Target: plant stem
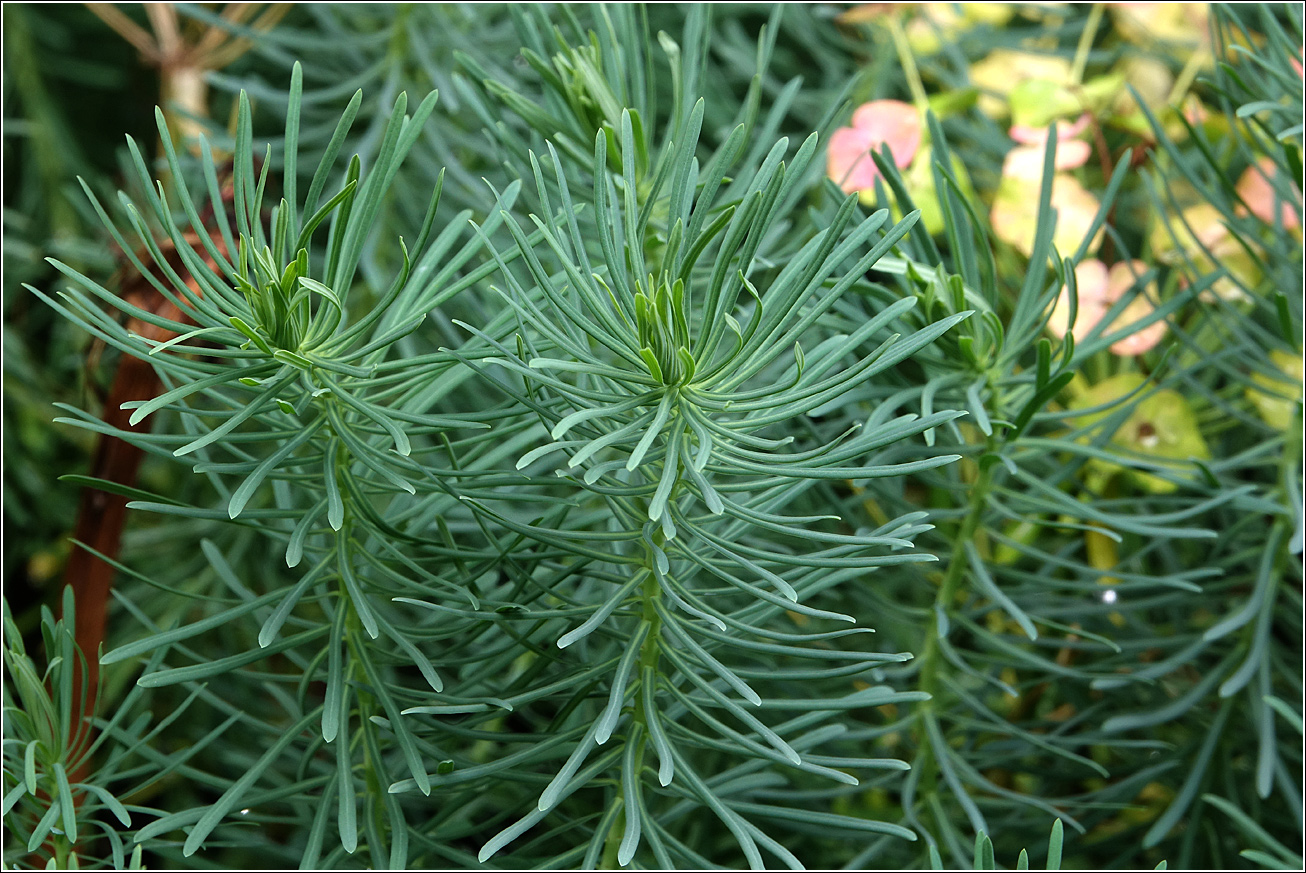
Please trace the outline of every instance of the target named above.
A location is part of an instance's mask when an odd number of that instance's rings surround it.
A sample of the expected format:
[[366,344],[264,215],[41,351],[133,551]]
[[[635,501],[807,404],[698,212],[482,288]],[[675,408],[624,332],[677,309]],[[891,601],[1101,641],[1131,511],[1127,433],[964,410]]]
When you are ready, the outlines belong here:
[[[982,467],[971,487],[968,508],[955,537],[947,571],[935,599],[936,616],[929,624],[929,629],[921,655],[919,689],[930,694],[932,698],[921,703],[917,711],[918,719],[923,720],[934,712],[938,688],[941,653],[941,636],[937,616],[938,612],[947,613],[961,584],[968,562],[965,545],[975,539],[983,518],[988,492],[992,484],[993,464]],[[919,772],[919,796],[925,798],[933,795],[937,778],[937,764],[932,747],[922,731],[918,731],[916,760],[912,767]],[[990,436],[985,443],[989,452],[996,451],[996,438]]]
[[1081,35],[1072,64],[1071,75],[1071,82],[1076,86],[1081,84],[1090,51],[1104,12],[1104,3],[1095,3],[1090,12]]
[[[968,564],[964,545],[974,539],[983,517],[988,491],[992,483],[992,465],[981,470],[971,488],[968,510],[958,530],[949,559],[949,566],[935,600],[935,605],[946,612],[955,597]],[[932,694],[937,686],[939,636],[936,622],[926,640],[925,648],[922,654],[921,679],[921,690]],[[988,442],[991,451],[994,441],[991,437]],[[926,702],[922,705],[928,707],[930,703]]]
[[900,14],[896,11],[887,17],[889,30],[914,102],[918,110],[925,112],[928,107],[928,99],[911,49],[902,26]]
[[[645,570],[646,577],[641,587],[642,618],[651,625],[641,646],[640,659],[640,677],[645,667],[651,669],[655,676],[660,655],[660,635],[661,619],[653,605],[662,595],[653,566],[654,558],[650,552]],[[605,870],[618,868],[618,853],[624,834],[627,815],[639,815],[633,808],[633,800],[625,796],[624,779],[616,797],[623,803],[623,814],[615,818],[607,835],[600,864]],[[642,694],[638,684],[643,679],[635,679],[634,709],[631,728],[625,741],[636,744],[634,756],[636,774],[642,772],[648,714],[645,710]],[[653,543],[660,547],[665,541],[665,536],[659,528],[652,535]]]
[[1210,61],[1215,60],[1207,49],[1200,48],[1193,52],[1177,77],[1173,86],[1167,97],[1166,102],[1169,106],[1176,106],[1186,94],[1201,69]]
[[615,817],[606,837],[605,843],[600,862],[600,868],[609,870],[618,868],[618,852],[624,829],[626,816],[630,814],[628,803],[619,789],[618,797],[623,803],[622,814]]

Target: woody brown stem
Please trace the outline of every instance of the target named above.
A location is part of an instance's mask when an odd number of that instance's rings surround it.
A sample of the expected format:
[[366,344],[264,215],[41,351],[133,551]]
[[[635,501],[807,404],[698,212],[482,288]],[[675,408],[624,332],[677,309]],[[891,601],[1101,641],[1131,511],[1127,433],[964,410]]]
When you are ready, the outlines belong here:
[[[197,120],[208,115],[206,72],[226,64],[248,48],[247,40],[225,41],[226,34],[210,26],[195,46],[187,43],[175,5],[167,3],[144,4],[152,35],[111,4],[89,3],[85,6],[139,51],[146,62],[160,68],[161,100],[170,127],[183,142],[198,132]],[[87,550],[74,550],[65,571],[65,583],[72,586],[76,603],[75,638],[86,663],[74,665],[74,699],[83,702],[69,741],[71,749],[90,742],[90,721],[96,711],[99,686],[99,652],[105,638],[108,600],[113,580],[114,568]],[[73,537],[113,561],[118,556],[126,517],[126,497],[89,487],[82,491]],[[119,431],[145,433],[149,424],[132,426],[124,403],[154,398],[162,386],[150,363],[125,355],[120,359],[105,407],[104,422]],[[135,485],[143,450],[107,434],[100,435],[91,470],[93,477],[128,487]],[[184,313],[134,270],[123,274],[123,296],[139,307],[174,322],[185,322]],[[173,331],[132,318],[127,330],[147,339],[161,342],[174,337]],[[275,4],[252,24],[255,30],[267,30],[287,12],[286,4]],[[250,16],[258,4],[230,4],[222,17],[237,24]],[[74,782],[86,779],[90,762],[82,757],[70,775]],[[187,273],[176,252],[164,245],[174,270],[183,277]],[[194,246],[200,238],[188,233],[186,243]],[[197,294],[199,288],[192,278],[188,283]],[[220,238],[214,238],[219,250],[225,249]],[[180,119],[173,107],[181,108]]]
[[[74,666],[73,700],[84,700],[70,745],[90,742],[90,719],[96,713],[99,682],[99,651],[105,638],[108,600],[115,570],[111,565],[85,549],[72,552],[65,573],[65,583],[72,586],[76,605],[75,640],[85,659],[85,673],[80,664]],[[127,497],[88,487],[82,491],[73,537],[113,561],[119,555],[126,514]],[[122,409],[124,403],[149,400],[158,394],[162,383],[149,362],[125,354],[120,358],[105,406],[104,422],[115,429],[135,433],[148,433],[149,423],[130,424],[131,409]],[[90,475],[128,488],[135,484],[144,450],[112,435],[100,435]],[[134,305],[174,322],[186,322],[185,314],[133,269],[124,276],[123,296]],[[177,335],[169,329],[134,318],[127,324],[127,330],[150,341],[163,342]],[[185,275],[185,268],[175,250],[166,240],[163,247],[178,274]],[[81,759],[72,775],[73,781],[82,781],[87,774],[89,761]],[[199,237],[187,233],[186,244],[196,245]],[[221,252],[226,248],[216,233],[214,242]],[[198,294],[198,284],[191,278],[187,283]]]
[[[74,700],[85,694],[83,715],[89,717],[95,713],[99,671],[98,653],[105,636],[107,602],[114,572],[112,567],[89,552],[79,549],[71,553],[65,572],[66,583],[72,586],[76,603],[75,638],[85,657],[85,677],[80,663],[74,667]],[[126,497],[90,488],[82,490],[73,537],[111,559],[118,557],[126,512]],[[128,421],[130,412],[120,407],[128,401],[150,399],[158,393],[159,381],[149,364],[124,355],[119,364],[106,404],[104,420],[111,427],[145,433],[147,425],[131,426]],[[91,469],[91,476],[126,486],[134,485],[142,456],[142,450],[115,437],[101,434]],[[78,731],[88,729],[84,718]],[[79,781],[84,774],[78,772],[73,777]],[[77,769],[84,770],[87,764],[83,763]]]
[[[115,568],[86,550],[78,549],[71,553],[65,572],[65,582],[73,588],[76,606],[75,639],[85,658],[85,676],[80,663],[74,666],[74,700],[85,700],[74,739],[84,741],[96,708],[99,683],[99,651],[105,638],[107,605]],[[73,537],[112,560],[118,556],[126,514],[126,497],[92,488],[82,490]],[[148,433],[149,423],[130,425],[130,409],[121,408],[127,402],[149,400],[159,393],[160,380],[149,363],[125,354],[120,360],[105,405],[104,422],[111,427],[128,432]],[[143,455],[143,450],[111,435],[100,435],[91,469],[91,476],[128,487],[134,486]],[[182,320],[181,311],[137,274],[136,281],[145,288],[132,289],[124,295],[140,306],[170,320]],[[145,338],[162,342],[175,335],[169,330],[132,318],[127,329]],[[72,777],[80,782],[89,763],[81,761]]]

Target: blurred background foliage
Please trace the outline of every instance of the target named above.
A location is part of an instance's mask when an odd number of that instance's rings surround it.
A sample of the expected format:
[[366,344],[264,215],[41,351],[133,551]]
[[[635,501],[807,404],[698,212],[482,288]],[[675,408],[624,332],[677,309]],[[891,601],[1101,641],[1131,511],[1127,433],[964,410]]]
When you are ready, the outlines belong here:
[[[812,867],[982,867],[1030,849],[1037,865],[1053,817],[1067,821],[1067,867],[1300,867],[1302,847],[1301,294],[1301,9],[1299,5],[997,4],[739,4],[712,8],[707,62],[701,76],[703,148],[722,145],[752,92],[762,108],[758,143],[819,133],[860,143],[847,163],[828,156],[831,180],[867,204],[922,209],[924,227],[903,243],[903,257],[966,277],[999,328],[965,327],[966,341],[911,360],[804,422],[817,435],[877,410],[967,409],[971,416],[926,438],[964,459],[937,472],[816,489],[808,500],[878,524],[923,507],[936,527],[916,543],[943,560],[839,588],[839,609],[876,628],[879,651],[913,651],[915,660],[875,675],[900,690],[928,689],[932,702],[854,711],[848,741],[915,768],[832,789],[820,782],[783,792],[851,816],[902,823],[922,833],[921,843],[861,833],[856,841],[798,827],[784,841]],[[440,102],[381,209],[359,269],[364,286],[383,290],[403,257],[395,241],[420,226],[435,175],[447,171],[436,227],[469,209],[482,222],[497,192],[523,178],[522,203],[542,214],[523,150],[543,140],[501,94],[552,106],[520,49],[555,25],[576,46],[606,13],[562,5],[524,11],[500,4],[227,6],[177,4],[172,42],[141,6],[4,5],[4,580],[12,661],[42,651],[42,608],[56,609],[79,494],[58,476],[87,470],[95,434],[50,423],[57,401],[98,413],[119,355],[63,320],[22,287],[53,291],[60,282],[46,255],[113,289],[124,261],[77,187],[79,177],[105,202],[139,188],[123,143],[129,134],[153,162],[161,155],[152,107],[162,102],[174,131],[194,122],[221,155],[233,149],[237,91],[248,92],[258,142],[281,138],[292,64],[303,65],[301,175],[315,167],[342,110],[357,88],[364,96],[343,153],[374,160],[395,95],[440,91]],[[245,720],[213,742],[233,708],[212,689],[134,687],[134,668],[107,669],[101,713],[119,710],[138,733],[137,713],[188,712],[154,741],[185,763],[145,778],[118,761],[104,775],[136,807],[172,811],[212,804],[277,729]],[[162,577],[198,599],[231,592],[197,541],[211,537],[231,567],[260,568],[267,589],[294,582],[276,546],[247,528],[134,511],[124,538],[110,636],[139,622],[166,628],[190,613],[143,581]],[[272,803],[301,773],[273,774],[268,809],[183,861],[179,842],[145,841],[146,866],[280,867],[300,864],[312,809]],[[1062,345],[1068,312],[1045,333],[1025,302],[1048,252],[1034,247],[1045,178],[1058,216],[1056,273],[1078,287],[1072,347]],[[862,294],[877,303],[911,295],[954,313],[945,278],[876,267]],[[205,478],[148,457],[138,487],[202,507],[218,499]],[[425,846],[416,827],[411,857],[470,865],[486,835],[469,831],[442,850]],[[455,317],[483,324],[494,305],[488,296],[451,302],[434,328],[449,342]],[[1057,347],[1057,389],[1013,429],[1048,359],[1041,339]],[[649,33],[685,31],[686,7],[659,3],[638,12]],[[827,221],[839,202],[816,184],[803,207]],[[246,631],[228,628],[201,651],[243,651]],[[1058,124],[1058,164],[1045,174],[1041,129]],[[78,862],[128,865],[132,848],[115,845]],[[852,302],[835,316],[852,329],[873,310]],[[386,863],[336,850],[327,863]],[[774,44],[764,70],[756,64],[761,33]],[[187,76],[207,82],[205,93],[177,90]],[[40,839],[21,863],[44,866]],[[876,170],[866,151],[888,144]]]

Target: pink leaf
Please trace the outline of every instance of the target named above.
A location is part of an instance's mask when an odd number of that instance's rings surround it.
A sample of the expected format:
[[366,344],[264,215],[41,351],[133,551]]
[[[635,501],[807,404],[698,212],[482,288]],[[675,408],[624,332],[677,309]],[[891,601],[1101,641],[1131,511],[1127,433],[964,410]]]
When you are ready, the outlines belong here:
[[[1054,306],[1047,327],[1057,337],[1071,331],[1077,341],[1082,342],[1113,306],[1134,287],[1147,268],[1145,263],[1138,260],[1117,263],[1109,269],[1099,260],[1089,259],[1076,264],[1077,315],[1073,327],[1069,323],[1070,308],[1068,292],[1064,291]],[[1165,321],[1160,320],[1112,344],[1109,351],[1120,356],[1139,355],[1156,346],[1168,331]],[[1150,284],[1118,314],[1106,331],[1110,332],[1142,320],[1154,312],[1155,282]]]
[[909,104],[894,100],[876,100],[862,105],[853,113],[852,126],[836,130],[829,141],[827,173],[847,193],[873,188],[878,172],[870,156],[871,151],[878,151],[882,145],[887,145],[898,168],[907,168],[920,147],[922,135],[919,112]]
[[[1276,192],[1268,179],[1278,174],[1274,161],[1268,157],[1261,157],[1255,165],[1248,167],[1238,181],[1236,191],[1253,214],[1267,224],[1274,224],[1275,218]],[[1294,229],[1300,225],[1298,212],[1292,209],[1287,202],[1280,202],[1278,207],[1284,229]],[[1294,185],[1293,190],[1300,200],[1300,194]]]

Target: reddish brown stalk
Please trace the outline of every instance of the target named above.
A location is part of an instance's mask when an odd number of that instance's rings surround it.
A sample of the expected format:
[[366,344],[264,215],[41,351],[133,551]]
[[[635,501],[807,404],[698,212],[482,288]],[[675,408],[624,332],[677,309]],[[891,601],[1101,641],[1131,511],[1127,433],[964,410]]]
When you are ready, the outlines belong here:
[[[98,652],[104,639],[108,596],[115,570],[86,550],[76,549],[71,553],[65,572],[65,581],[73,587],[76,606],[75,638],[86,659],[85,678],[80,663],[74,671],[74,700],[85,692],[84,715],[91,716],[95,713],[99,671]],[[111,559],[118,556],[126,512],[126,497],[90,488],[85,488],[82,492],[73,537]],[[135,426],[129,424],[130,411],[121,408],[125,402],[147,400],[158,394],[159,380],[150,364],[124,354],[119,363],[105,405],[104,422],[113,428],[146,433],[149,425],[145,423]],[[100,435],[91,469],[91,476],[126,486],[134,486],[143,451],[116,437]],[[166,331],[133,319],[129,328],[153,339],[167,340]],[[177,317],[176,307],[158,295],[164,306],[147,307],[161,315]],[[82,773],[75,773],[73,778],[80,781]],[[88,729],[84,721],[79,731]],[[77,769],[86,769],[84,761]]]
[[[86,3],[86,7],[140,52],[142,60],[160,70],[162,98],[171,130],[181,143],[191,139],[208,113],[205,73],[224,67],[249,49],[251,43],[247,37],[234,37],[228,28],[214,23],[199,29],[187,28],[174,3],[144,4],[150,30],[141,27],[112,3]],[[115,570],[87,550],[73,551],[65,571],[65,582],[73,587],[77,607],[75,639],[86,660],[85,675],[80,665],[74,667],[74,699],[84,701],[68,747],[77,749],[91,741],[90,719],[96,711],[99,674],[98,653],[105,636],[108,599]],[[83,490],[73,537],[111,559],[117,559],[126,515],[126,497],[87,487]],[[152,399],[161,385],[150,363],[125,355],[120,360],[105,406],[104,423],[123,431],[144,433],[150,425],[132,426],[122,403]],[[143,452],[116,437],[100,436],[91,470],[91,476],[129,487],[135,483]],[[140,308],[180,324],[186,321],[184,313],[138,272],[128,269],[123,273],[123,296]],[[230,25],[242,25],[259,34],[268,31],[290,10],[290,4],[232,3],[220,15]],[[127,325],[128,330],[154,341],[166,341],[176,334],[134,318]],[[187,276],[186,269],[166,239],[160,245],[177,275]],[[88,774],[89,762],[83,758],[69,776],[79,782]],[[213,241],[226,258],[222,240],[214,233]],[[199,237],[187,233],[186,244],[198,245]],[[187,282],[198,293],[194,279]]]
[[[75,665],[73,699],[85,701],[69,746],[74,747],[90,742],[90,719],[96,712],[99,683],[99,650],[105,638],[108,600],[115,568],[85,549],[74,549],[65,570],[65,582],[73,588],[76,606],[75,639],[85,658],[85,676],[81,664]],[[118,556],[126,514],[127,497],[88,487],[82,491],[73,537],[112,560]],[[130,424],[131,409],[122,409],[125,402],[150,400],[160,392],[160,379],[149,362],[125,354],[119,360],[110,392],[105,402],[104,421],[109,426],[126,432],[147,433],[151,423]],[[130,488],[135,484],[144,451],[115,436],[100,435],[89,475]],[[123,297],[132,304],[172,322],[187,323],[186,314],[151,285],[148,279],[130,267],[123,273]],[[126,326],[129,331],[154,342],[164,342],[177,335],[170,330],[133,317]],[[185,268],[170,241],[165,240],[161,246],[172,268],[184,276]],[[89,762],[84,757],[70,776],[75,783],[86,777]],[[186,244],[196,245],[199,237],[187,233]],[[188,278],[189,287],[198,294],[198,283]],[[222,239],[214,234],[214,243],[223,251]]]

